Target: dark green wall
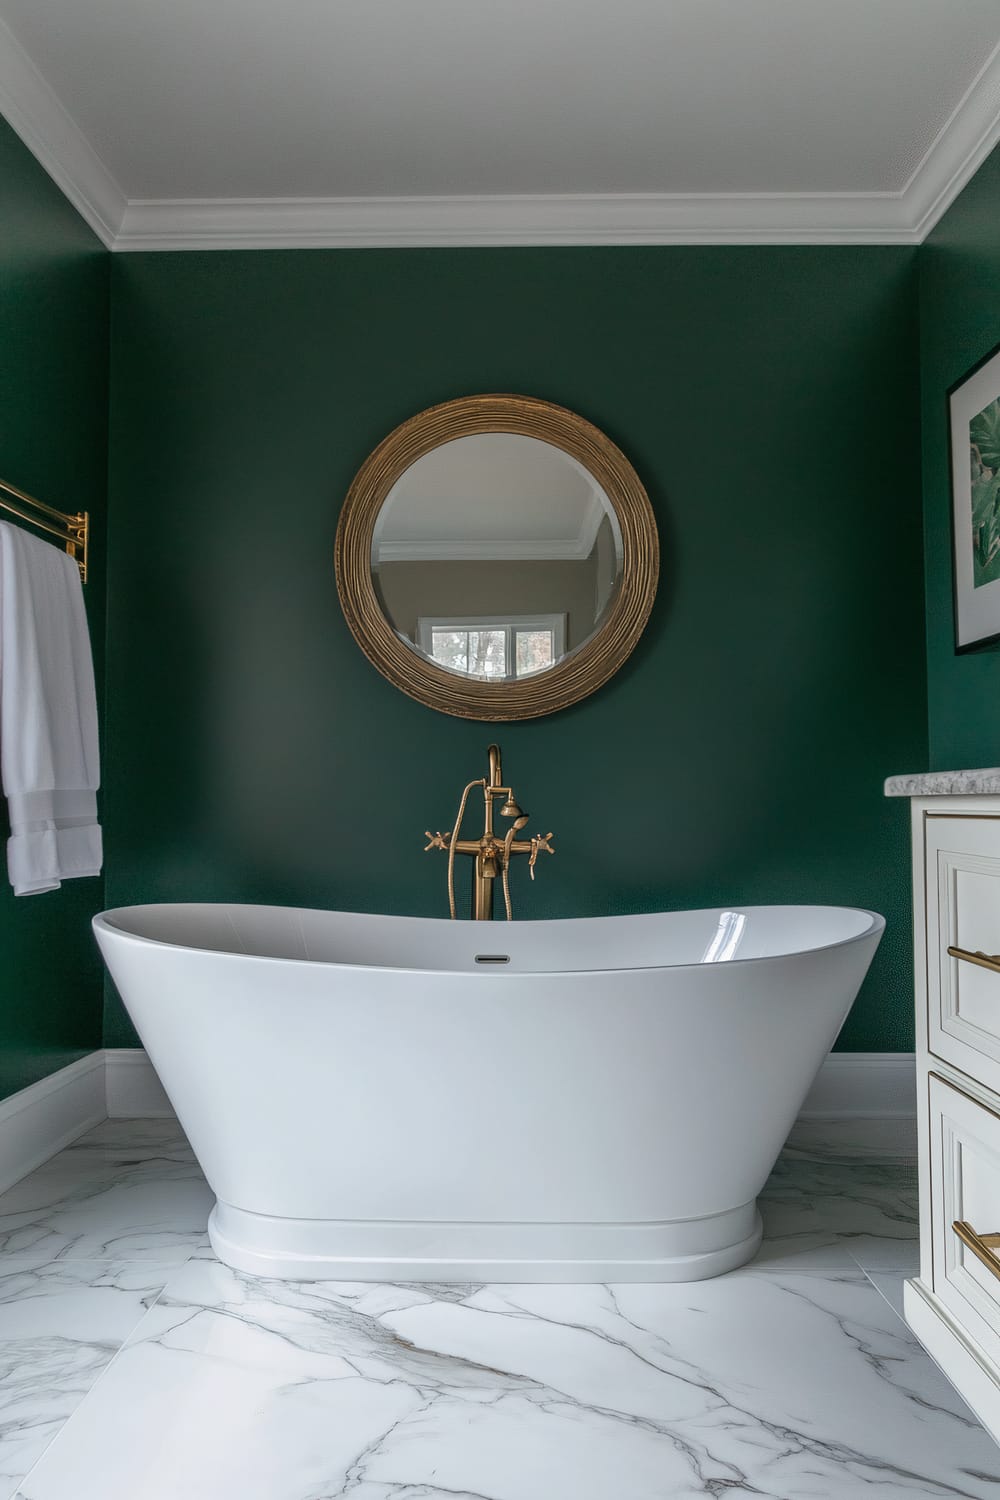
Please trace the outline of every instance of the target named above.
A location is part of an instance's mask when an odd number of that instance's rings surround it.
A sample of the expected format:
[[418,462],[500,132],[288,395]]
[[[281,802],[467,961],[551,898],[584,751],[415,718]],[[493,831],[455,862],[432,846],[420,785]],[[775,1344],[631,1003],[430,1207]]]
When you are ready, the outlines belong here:
[[[507,774],[540,829],[555,829],[557,851],[530,888],[521,869],[513,891],[518,913],[537,917],[735,902],[824,901],[866,904],[887,914],[888,935],[841,1044],[864,1050],[912,1045],[907,806],[882,799],[883,776],[927,763],[918,452],[915,250],[799,247],[131,254],[114,258],[107,794],[108,902],[228,899],[444,915],[444,858],[422,854],[424,828],[449,828],[461,784],[482,773],[491,727],[442,717],[397,693],[366,663],[348,633],[335,594],[331,547],[342,497],[365,454],[397,423],[429,404],[476,391],[522,391],[570,406],[609,432],[647,484],[660,526],[665,570],[651,624],[629,666],[593,699],[548,719],[498,728]],[[129,1043],[133,1034],[113,997],[106,1016],[106,1044]]]
[[[108,385],[109,262],[111,257],[5,122],[0,119],[0,478],[62,509],[90,508],[94,529],[94,566],[86,594],[101,693],[104,621],[104,530]],[[69,881],[59,891],[14,899],[0,864],[0,1098],[32,1082],[101,1044],[102,981],[88,920],[104,904],[101,878]],[[5,802],[0,797],[0,862],[8,834]]]
[[954,649],[950,485],[946,391],[1000,341],[1000,151],[994,152],[932,232],[920,251],[921,366],[930,765],[936,769],[1000,765],[1000,648],[995,646],[956,656]]

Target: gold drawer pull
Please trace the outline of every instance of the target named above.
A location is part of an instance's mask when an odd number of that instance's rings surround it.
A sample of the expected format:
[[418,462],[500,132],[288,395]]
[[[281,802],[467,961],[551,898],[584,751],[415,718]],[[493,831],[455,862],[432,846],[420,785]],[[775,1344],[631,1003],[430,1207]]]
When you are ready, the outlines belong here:
[[953,946],[948,946],[947,951],[949,956],[989,969],[995,972],[1000,972],[1000,955],[990,955],[978,950],[974,952]]
[[955,1221],[952,1227],[960,1239],[987,1268],[993,1275],[1000,1279],[1000,1257],[995,1253],[1000,1246],[1000,1233],[978,1235],[969,1223],[962,1221]]

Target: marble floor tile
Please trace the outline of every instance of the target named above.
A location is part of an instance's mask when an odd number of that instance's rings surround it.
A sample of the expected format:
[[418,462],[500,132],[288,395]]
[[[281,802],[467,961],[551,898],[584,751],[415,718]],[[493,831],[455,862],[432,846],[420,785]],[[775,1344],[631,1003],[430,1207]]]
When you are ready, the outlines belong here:
[[772,1261],[809,1252],[814,1265],[821,1264],[824,1251],[846,1250],[864,1270],[896,1270],[908,1266],[918,1231],[918,1194],[916,1168],[908,1163],[840,1162],[810,1160],[782,1154],[758,1202],[764,1223],[765,1251]]
[[773,1271],[785,1270],[796,1271],[814,1271],[856,1275],[860,1269],[857,1261],[843,1245],[836,1243],[805,1247],[782,1240],[771,1241],[765,1237],[756,1255],[750,1263],[749,1269]]
[[801,1119],[795,1123],[784,1148],[783,1156],[845,1163],[870,1161],[879,1162],[903,1161],[913,1163],[917,1162],[917,1125],[914,1117],[889,1118]]
[[762,1496],[782,1500],[896,1500],[919,1496],[983,1497],[1000,1495],[1000,1454],[880,1294],[862,1273],[747,1270],[704,1283],[669,1286],[401,1286],[261,1281],[204,1260],[193,1260],[172,1275],[162,1295],[21,1486],[19,1500],[440,1500],[674,1500],[705,1496]]
[[176,1121],[110,1121],[84,1136],[0,1196],[0,1256],[29,1254],[53,1261],[64,1258],[181,1261],[206,1240],[206,1221],[214,1201],[195,1159]]
[[107,1121],[0,1198],[0,1500],[126,1500],[641,1500],[755,1495],[782,1500],[899,1500],[905,1496],[1000,1496],[1000,1454],[900,1321],[903,1278],[916,1270],[916,1181],[901,1138],[890,1163],[837,1137],[811,1132],[785,1151],[761,1198],[766,1237],[754,1265],[712,1282],[677,1286],[414,1286],[266,1282],[232,1272],[215,1262],[203,1231],[212,1198],[175,1120]]
[[36,1257],[0,1258],[0,1500],[7,1500],[119,1349],[168,1280],[169,1269],[151,1263],[133,1264],[82,1261],[45,1262]]
[[108,1119],[72,1143],[60,1156],[70,1158],[103,1155],[109,1159],[125,1157],[130,1160],[158,1157],[165,1159],[190,1162],[194,1160],[193,1151],[177,1119],[170,1117],[143,1119]]

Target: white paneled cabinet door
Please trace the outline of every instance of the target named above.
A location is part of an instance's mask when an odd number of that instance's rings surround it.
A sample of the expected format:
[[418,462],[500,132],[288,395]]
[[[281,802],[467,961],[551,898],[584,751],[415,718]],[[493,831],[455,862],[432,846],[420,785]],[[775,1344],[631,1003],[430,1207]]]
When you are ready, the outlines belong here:
[[929,1051],[1000,1094],[1000,817],[931,815],[926,818],[927,986]]
[[933,1072],[929,1078],[931,1177],[934,1187],[932,1203],[933,1292],[988,1358],[1000,1366],[1000,1130],[1000,1116]]

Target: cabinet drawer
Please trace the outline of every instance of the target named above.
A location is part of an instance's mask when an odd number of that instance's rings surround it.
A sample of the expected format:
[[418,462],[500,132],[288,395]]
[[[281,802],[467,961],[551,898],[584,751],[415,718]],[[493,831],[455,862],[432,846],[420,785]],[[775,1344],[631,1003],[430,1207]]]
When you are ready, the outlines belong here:
[[[1000,1094],[1000,972],[975,962],[975,954],[1000,955],[1000,818],[965,816],[952,817],[928,816],[925,825],[927,927],[928,1049]],[[949,953],[949,948],[961,950],[967,959]]]
[[990,1361],[1000,1366],[1000,1116],[937,1076],[929,1074],[931,1225],[933,1256],[933,1290]]

